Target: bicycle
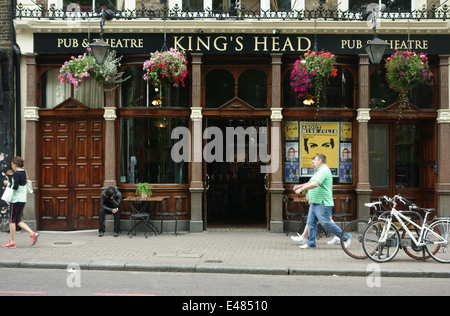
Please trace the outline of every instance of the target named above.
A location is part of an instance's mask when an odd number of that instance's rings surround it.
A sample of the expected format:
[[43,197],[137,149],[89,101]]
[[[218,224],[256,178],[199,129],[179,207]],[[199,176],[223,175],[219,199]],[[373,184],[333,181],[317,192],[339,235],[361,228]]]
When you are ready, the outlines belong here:
[[[389,198],[383,196],[380,197],[378,202],[365,203],[365,206],[375,210],[371,212],[369,220],[358,219],[351,222],[344,227],[340,242],[344,252],[351,257],[357,259],[364,259],[368,258],[362,246],[362,240],[363,234],[368,226],[377,219],[382,218],[390,213],[384,205],[383,202],[389,202]],[[408,247],[403,247],[403,249],[408,256],[417,260],[425,260],[430,258],[430,256],[424,256],[422,249],[414,246],[416,245],[411,245]],[[423,219],[419,213],[411,211],[411,206],[409,211],[404,211],[404,215],[409,215],[413,218],[418,217],[420,223]],[[352,242],[347,248],[342,237],[346,233],[352,234]],[[418,230],[413,225],[409,225],[409,230],[414,229],[417,238],[419,234]],[[401,231],[403,231],[402,238],[406,237],[406,231],[401,228]]]
[[[435,209],[419,208],[409,201],[398,195],[391,198],[383,197],[393,205],[388,215],[373,222],[367,227],[363,235],[362,242],[363,248],[366,254],[371,260],[381,263],[390,261],[396,256],[400,248],[414,249],[422,252],[425,260],[425,249],[434,260],[443,263],[450,263],[450,253],[448,250],[448,242],[450,231],[450,218],[438,219],[429,224],[427,220],[428,215],[436,210]],[[397,204],[396,200],[400,201],[411,208],[425,212],[425,216],[421,225],[408,218],[404,213],[396,209]],[[392,223],[395,218],[405,231],[404,236],[408,235],[409,239],[401,239],[398,228]],[[416,227],[418,236],[414,236],[408,227]]]

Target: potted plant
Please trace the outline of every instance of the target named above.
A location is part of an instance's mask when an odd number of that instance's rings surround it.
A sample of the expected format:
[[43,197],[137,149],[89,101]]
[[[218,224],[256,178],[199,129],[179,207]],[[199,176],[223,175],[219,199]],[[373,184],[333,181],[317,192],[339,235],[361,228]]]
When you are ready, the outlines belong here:
[[337,70],[334,65],[336,63],[336,59],[335,55],[329,52],[321,51],[317,53],[308,51],[299,59],[295,63],[292,70],[290,80],[291,78],[291,86],[294,87],[294,91],[298,93],[298,97],[307,96],[310,88],[314,88],[314,92],[318,108],[320,105],[320,98],[325,80],[330,77],[336,77],[337,73]]
[[431,71],[428,64],[428,59],[425,53],[416,54],[416,52],[404,51],[396,50],[391,56],[386,59],[386,78],[391,88],[399,93],[399,97],[403,107],[408,106],[409,102],[408,94],[410,89],[419,84],[425,83],[426,84],[433,85],[433,79],[434,75]]
[[136,195],[140,196],[144,198],[148,197],[152,195],[152,187],[150,184],[146,183],[138,183],[136,191]]
[[144,80],[149,80],[158,89],[162,81],[166,81],[175,87],[179,87],[180,83],[184,87],[184,80],[187,75],[187,65],[188,63],[183,53],[178,51],[171,47],[168,51],[161,52],[157,51],[150,54],[151,56],[149,60],[145,61],[143,65],[144,75]]
[[128,79],[129,77],[122,79],[123,72],[119,72],[120,63],[121,57],[116,58],[116,53],[113,49],[107,57],[102,65],[97,64],[90,47],[84,54],[77,57],[72,56],[70,60],[65,62],[60,69],[60,72],[58,77],[62,83],[67,83],[72,84],[76,87],[80,87],[84,80],[91,77],[98,82],[101,87],[105,88],[106,91],[115,89],[120,83]]

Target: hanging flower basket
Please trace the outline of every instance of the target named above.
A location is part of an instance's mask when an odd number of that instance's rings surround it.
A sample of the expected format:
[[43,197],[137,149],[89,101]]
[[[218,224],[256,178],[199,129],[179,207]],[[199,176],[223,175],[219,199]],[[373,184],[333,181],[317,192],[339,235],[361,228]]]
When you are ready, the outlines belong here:
[[157,51],[149,55],[151,55],[150,59],[144,62],[143,66],[144,74],[143,78],[150,81],[155,87],[159,87],[162,81],[166,81],[175,87],[185,86],[184,81],[187,75],[187,65],[188,63],[183,53],[171,48],[167,51],[161,52]]
[[415,52],[405,51],[396,51],[391,56],[386,59],[386,78],[391,88],[399,93],[401,103],[406,106],[409,102],[408,94],[410,89],[419,84],[424,84],[433,85],[433,79],[434,75],[429,68],[427,55],[423,53],[417,54]]
[[70,60],[65,62],[61,68],[60,73],[58,77],[62,83],[66,83],[73,84],[74,86],[79,88],[85,79],[91,77],[99,83],[107,91],[115,89],[120,83],[128,79],[128,78],[122,79],[123,72],[118,72],[118,68],[120,67],[120,63],[121,57],[116,58],[116,53],[113,49],[109,54],[102,65],[98,65],[90,48],[88,48],[86,53],[77,57],[72,56]]
[[294,87],[294,91],[298,93],[298,97],[307,96],[309,93],[309,89],[313,88],[315,97],[316,97],[317,107],[319,107],[321,94],[325,80],[330,77],[336,77],[337,73],[337,70],[334,65],[336,63],[336,59],[335,55],[329,52],[321,51],[317,53],[308,51],[301,58],[297,60],[293,67],[291,74],[291,86]]

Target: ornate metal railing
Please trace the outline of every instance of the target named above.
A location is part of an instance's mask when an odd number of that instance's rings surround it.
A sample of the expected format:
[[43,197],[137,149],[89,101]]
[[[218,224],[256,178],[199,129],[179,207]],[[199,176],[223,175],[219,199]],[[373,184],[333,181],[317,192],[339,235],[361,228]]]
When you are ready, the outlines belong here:
[[[276,11],[270,10],[253,10],[247,9],[244,5],[240,8],[231,8],[227,10],[221,10],[207,9],[198,11],[192,10],[183,10],[176,4],[172,9],[165,5],[158,9],[148,8],[143,5],[140,9],[120,11],[114,10],[114,19],[121,19],[129,20],[140,19],[160,19],[183,20],[205,19],[230,20],[250,19],[255,20],[312,20],[317,19],[343,21],[365,20],[364,12],[358,12],[344,11],[337,9],[330,9],[326,8],[321,5],[315,9],[309,10]],[[14,19],[74,19],[76,18],[84,20],[99,17],[101,9],[97,9],[89,12],[77,12],[74,10],[69,12],[64,9],[57,9],[53,6],[47,8],[43,5],[31,7],[26,7],[21,4],[19,4],[13,13]],[[435,6],[429,9],[421,10],[415,10],[410,12],[388,11],[390,10],[380,12],[378,18],[382,19],[397,20],[424,20],[428,19],[445,21],[450,16],[449,7],[444,5],[438,8]]]

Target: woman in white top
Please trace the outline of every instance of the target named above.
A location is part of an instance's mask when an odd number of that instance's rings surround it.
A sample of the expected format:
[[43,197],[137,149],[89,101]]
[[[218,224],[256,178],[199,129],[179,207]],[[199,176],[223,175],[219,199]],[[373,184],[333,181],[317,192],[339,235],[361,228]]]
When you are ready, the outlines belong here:
[[[16,226],[17,225],[22,229],[29,233],[31,238],[31,245],[33,246],[36,242],[40,234],[32,231],[28,225],[22,221],[22,215],[25,204],[27,200],[27,178],[25,170],[23,169],[24,165],[24,160],[20,157],[14,157],[11,162],[12,168],[14,172],[12,182],[13,195],[10,206],[10,222],[9,226],[10,230],[10,241],[2,246],[5,248],[16,248],[15,240]],[[10,181],[5,180],[3,185],[8,185]]]

